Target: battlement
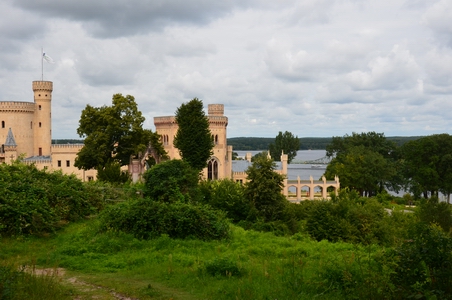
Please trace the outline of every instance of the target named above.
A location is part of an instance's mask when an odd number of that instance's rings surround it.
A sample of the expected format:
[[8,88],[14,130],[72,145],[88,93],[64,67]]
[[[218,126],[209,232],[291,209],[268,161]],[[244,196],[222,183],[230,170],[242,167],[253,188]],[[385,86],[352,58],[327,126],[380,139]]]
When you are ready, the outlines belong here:
[[209,104],[208,107],[208,113],[209,117],[210,115],[223,116],[224,114],[224,105],[222,104]]
[[35,103],[31,102],[10,101],[3,101],[1,102],[0,103],[0,112],[24,112],[33,113],[35,110]]
[[49,81],[33,81],[33,91],[47,91],[52,92],[53,90],[53,82]]
[[176,123],[176,120],[174,116],[163,116],[161,117],[154,117],[154,123],[155,125],[160,124],[172,124]]

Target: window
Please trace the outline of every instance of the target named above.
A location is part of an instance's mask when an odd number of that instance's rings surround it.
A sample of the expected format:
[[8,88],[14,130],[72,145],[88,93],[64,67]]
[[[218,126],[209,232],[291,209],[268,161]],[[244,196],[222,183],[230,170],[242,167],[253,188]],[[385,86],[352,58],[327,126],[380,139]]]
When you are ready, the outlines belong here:
[[5,121],[2,121],[2,128],[5,128]]
[[93,181],[93,176],[89,176],[87,177],[88,181]]
[[70,167],[70,160],[66,160],[66,166],[69,167]]
[[38,108],[40,111],[42,107],[41,106],[40,104],[38,107]]
[[41,122],[39,122],[39,126],[41,129]]
[[30,128],[32,129],[33,128],[32,125],[34,123],[30,122]]
[[211,180],[217,180],[218,178],[218,163],[216,159],[214,158],[212,158],[208,163],[208,179]]
[[42,156],[42,148],[39,148],[38,150],[39,156]]
[[57,163],[58,167],[61,167],[61,160],[58,160]]

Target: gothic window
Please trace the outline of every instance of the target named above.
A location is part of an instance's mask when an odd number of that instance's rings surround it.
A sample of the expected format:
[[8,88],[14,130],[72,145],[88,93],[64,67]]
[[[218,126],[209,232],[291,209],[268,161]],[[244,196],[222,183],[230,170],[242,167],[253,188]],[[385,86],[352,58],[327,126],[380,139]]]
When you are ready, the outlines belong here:
[[218,135],[215,135],[215,144],[217,145],[219,143],[218,140]]
[[208,163],[208,179],[211,180],[217,180],[218,178],[218,161],[214,158],[212,158]]

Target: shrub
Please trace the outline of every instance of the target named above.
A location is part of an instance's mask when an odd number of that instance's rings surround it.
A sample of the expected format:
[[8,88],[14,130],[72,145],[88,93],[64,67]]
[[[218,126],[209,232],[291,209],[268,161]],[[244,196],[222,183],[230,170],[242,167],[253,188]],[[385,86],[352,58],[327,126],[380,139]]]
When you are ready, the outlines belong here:
[[204,262],[204,268],[207,274],[208,274],[212,276],[236,276],[238,277],[242,275],[242,269],[237,266],[237,263],[233,260],[229,258],[225,257],[219,257],[209,261]]
[[411,238],[409,239],[394,251],[399,257],[399,262],[395,273],[393,279],[399,288],[400,297],[412,297],[419,298],[423,296],[430,296],[435,295],[442,299],[451,299],[452,291],[452,239],[438,225],[429,225],[420,222],[411,228],[409,234]]
[[107,208],[100,214],[101,224],[100,231],[110,230],[121,231],[132,234],[136,237],[142,239],[156,238],[163,234],[167,234],[170,238],[195,238],[204,240],[221,239],[229,236],[229,225],[223,212],[214,210],[210,207],[205,205],[195,205],[177,202],[173,203],[160,202],[145,198],[115,205]]
[[198,171],[192,168],[187,162],[180,160],[170,160],[156,165],[144,173],[145,185],[144,196],[160,201],[173,203],[174,202],[190,202],[191,200],[195,200],[198,192],[197,188],[199,179],[199,175]]
[[0,180],[2,184],[0,188],[0,232],[8,235],[39,234],[52,232],[66,222],[78,220],[101,209],[103,205],[98,192],[87,189],[86,185],[73,175],[64,175],[60,172],[51,173],[38,169],[33,165],[26,165],[16,161],[13,165],[0,164]]
[[222,179],[224,180],[208,181],[201,181],[200,186],[201,194],[200,201],[205,204],[208,204],[214,208],[224,211],[229,219],[236,223],[247,218],[251,207],[250,203],[244,196],[244,191],[243,186],[229,179]]

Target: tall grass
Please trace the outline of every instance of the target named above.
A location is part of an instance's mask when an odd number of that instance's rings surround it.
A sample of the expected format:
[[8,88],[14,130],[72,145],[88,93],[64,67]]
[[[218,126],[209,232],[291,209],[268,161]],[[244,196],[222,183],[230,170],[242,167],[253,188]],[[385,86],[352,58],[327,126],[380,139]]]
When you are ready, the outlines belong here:
[[[152,240],[139,240],[128,234],[117,232],[96,233],[96,219],[68,225],[65,230],[53,238],[18,241],[9,239],[6,244],[7,248],[16,249],[3,256],[8,259],[14,256],[21,264],[28,264],[35,256],[38,266],[59,266],[80,274],[91,274],[89,280],[99,285],[114,289],[127,295],[145,299],[162,295],[179,299],[191,298],[197,299],[360,299],[364,297],[369,299],[390,298],[394,288],[390,282],[390,277],[396,258],[389,255],[383,247],[371,245],[364,247],[341,242],[331,243],[326,241],[316,242],[300,234],[290,237],[278,237],[272,234],[249,231],[233,226],[231,238],[218,241],[185,240],[171,239],[166,234]],[[35,244],[33,257],[26,253],[31,244]]]

